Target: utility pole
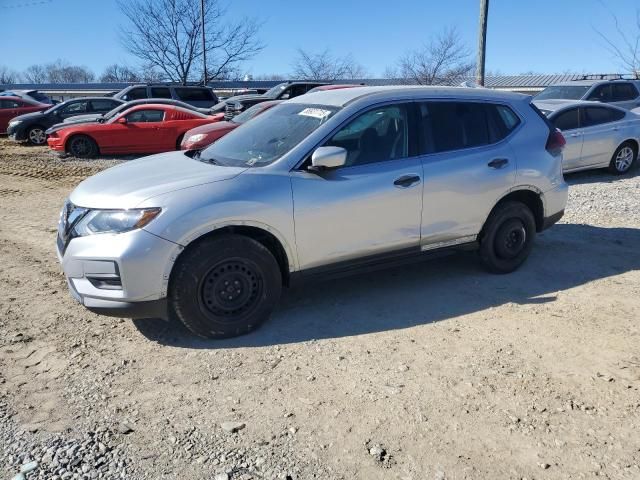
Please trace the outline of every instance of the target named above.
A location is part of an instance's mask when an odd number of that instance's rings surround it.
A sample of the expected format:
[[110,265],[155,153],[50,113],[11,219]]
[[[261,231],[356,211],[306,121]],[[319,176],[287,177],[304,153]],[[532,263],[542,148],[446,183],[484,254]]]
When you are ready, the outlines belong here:
[[487,23],[488,17],[489,0],[480,0],[480,15],[479,26],[478,49],[476,80],[476,84],[479,86],[484,86],[485,82],[485,66],[486,44]]
[[202,32],[203,66],[203,85],[206,87],[208,74],[207,73],[206,47],[205,19],[205,0],[201,0],[201,28]]

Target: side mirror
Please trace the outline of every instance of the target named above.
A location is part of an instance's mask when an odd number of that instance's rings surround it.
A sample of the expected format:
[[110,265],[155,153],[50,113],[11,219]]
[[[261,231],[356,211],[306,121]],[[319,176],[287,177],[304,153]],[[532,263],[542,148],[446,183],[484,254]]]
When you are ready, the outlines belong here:
[[312,155],[312,164],[309,170],[317,173],[318,172],[329,169],[337,168],[345,165],[347,158],[347,150],[341,147],[331,146],[324,146],[316,149]]
[[280,99],[282,100],[286,100],[290,98],[290,93],[287,92],[282,95],[281,95]]
[[128,122],[126,117],[120,117],[117,122],[117,123],[122,124],[127,124]]

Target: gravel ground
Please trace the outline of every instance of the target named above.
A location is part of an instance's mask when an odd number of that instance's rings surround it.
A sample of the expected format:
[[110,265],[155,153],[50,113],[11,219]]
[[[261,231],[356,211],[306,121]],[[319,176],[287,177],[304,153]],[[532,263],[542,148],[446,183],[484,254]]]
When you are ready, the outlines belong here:
[[284,292],[281,306],[268,323],[248,336],[222,341],[200,341],[172,323],[104,318],[85,311],[70,298],[54,252],[57,215],[64,198],[81,179],[124,159],[82,161],[55,158],[42,148],[18,147],[0,138],[0,424],[0,478],[55,479],[323,479],[529,479],[640,479],[640,326],[640,177],[637,169],[623,178],[596,171],[569,176],[570,200],[563,222],[540,235],[531,257],[522,269],[508,276],[486,275],[471,253]]

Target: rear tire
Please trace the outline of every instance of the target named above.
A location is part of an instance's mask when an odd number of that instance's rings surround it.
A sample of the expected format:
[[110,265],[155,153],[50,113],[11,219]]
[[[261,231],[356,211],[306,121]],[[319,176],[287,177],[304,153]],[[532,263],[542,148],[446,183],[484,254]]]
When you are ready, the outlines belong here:
[[29,144],[40,146],[46,144],[46,137],[45,130],[42,126],[34,125],[28,129],[27,134],[27,140]]
[[66,151],[71,155],[78,158],[93,158],[98,155],[99,151],[96,142],[91,138],[85,135],[76,135],[68,140]]
[[531,251],[536,232],[535,218],[530,209],[523,203],[515,201],[507,201],[497,206],[490,215],[481,233],[479,254],[482,262],[487,270],[493,273],[501,274],[513,272],[526,260]]
[[626,141],[617,148],[612,157],[609,167],[610,172],[619,175],[627,173],[632,167],[638,156],[638,150],[635,144]]
[[173,269],[169,291],[170,303],[178,318],[189,330],[197,335],[208,338],[228,338],[248,333],[256,328],[269,317],[280,297],[282,286],[282,277],[277,261],[268,249],[253,239],[239,235],[225,235],[205,239],[190,247],[181,255]]

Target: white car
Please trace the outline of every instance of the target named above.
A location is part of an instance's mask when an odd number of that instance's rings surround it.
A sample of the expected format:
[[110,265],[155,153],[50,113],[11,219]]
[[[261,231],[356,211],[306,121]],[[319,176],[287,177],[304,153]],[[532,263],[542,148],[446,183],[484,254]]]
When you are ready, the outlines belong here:
[[598,102],[550,100],[545,102],[534,101],[535,105],[546,115],[550,122],[564,134],[566,144],[563,154],[563,169],[564,173],[590,169],[608,168],[613,174],[624,174],[630,170],[637,158],[640,144],[640,115],[631,111]]

